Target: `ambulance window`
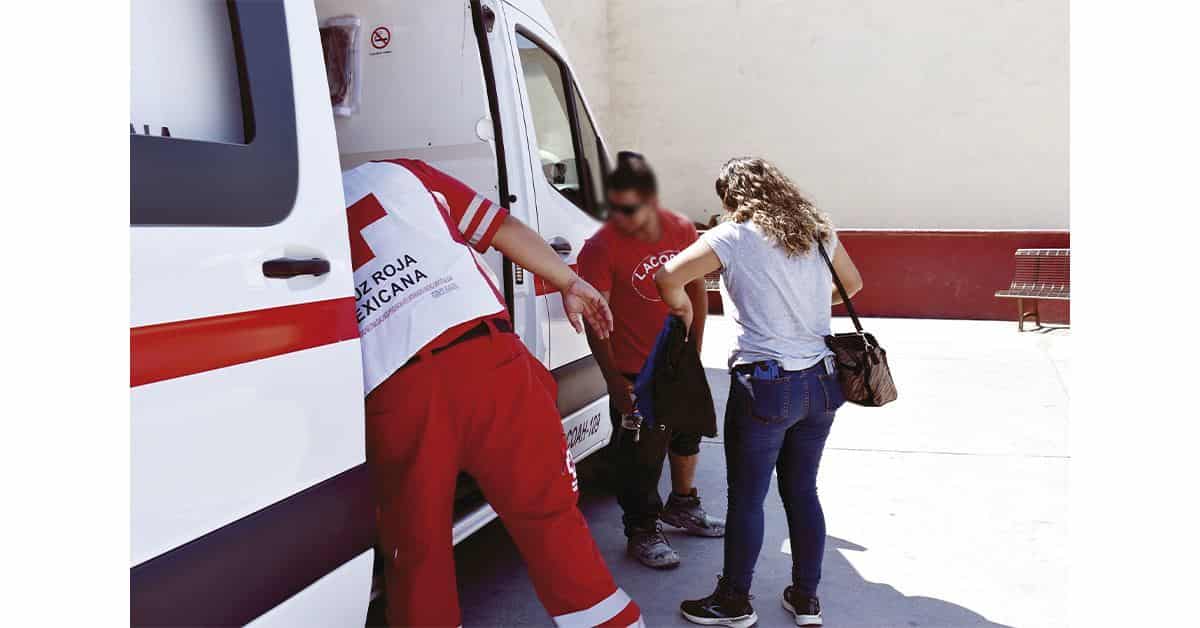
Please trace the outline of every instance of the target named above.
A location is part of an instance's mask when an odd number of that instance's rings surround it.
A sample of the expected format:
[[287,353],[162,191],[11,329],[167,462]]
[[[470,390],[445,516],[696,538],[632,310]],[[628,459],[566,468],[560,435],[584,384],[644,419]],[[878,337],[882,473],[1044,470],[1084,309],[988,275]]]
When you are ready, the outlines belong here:
[[290,45],[307,45],[304,41],[289,44],[283,2],[260,0],[134,0],[131,5],[130,218],[131,225],[190,226],[266,226],[278,223],[289,215],[296,197],[299,170]]
[[131,7],[131,79],[130,122],[134,133],[221,142],[246,143],[244,117],[230,16],[230,8],[225,1],[203,0],[133,0]]
[[608,169],[607,155],[605,155],[594,126],[580,95],[577,84],[574,91],[576,117],[579,121],[580,141],[585,161],[582,165],[591,183],[589,191],[593,207],[604,207],[604,200],[601,196],[604,188],[603,182],[604,176]]
[[562,64],[540,45],[517,32],[517,40],[522,69],[537,142],[537,151],[543,173],[549,182],[561,195],[586,212],[595,215],[599,206],[594,200],[586,198],[584,184],[583,163],[577,150],[581,138],[573,129],[568,101],[574,94],[568,94],[566,72]]

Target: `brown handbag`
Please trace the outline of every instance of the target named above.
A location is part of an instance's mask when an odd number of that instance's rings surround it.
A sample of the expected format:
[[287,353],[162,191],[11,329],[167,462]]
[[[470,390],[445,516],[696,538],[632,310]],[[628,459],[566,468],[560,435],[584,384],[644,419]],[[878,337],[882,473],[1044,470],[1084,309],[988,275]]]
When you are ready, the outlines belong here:
[[856,332],[833,334],[825,337],[826,346],[835,353],[839,381],[846,400],[860,405],[872,407],[881,406],[897,399],[897,391],[891,375],[886,352],[878,343],[873,335],[864,331],[848,295],[833,266],[822,244],[818,241],[818,248],[830,270],[834,282],[855,328]]

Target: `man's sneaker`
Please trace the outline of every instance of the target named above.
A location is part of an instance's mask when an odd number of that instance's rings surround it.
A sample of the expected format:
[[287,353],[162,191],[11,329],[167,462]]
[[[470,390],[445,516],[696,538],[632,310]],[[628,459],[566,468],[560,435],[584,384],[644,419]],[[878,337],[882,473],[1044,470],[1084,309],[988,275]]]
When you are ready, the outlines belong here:
[[723,577],[718,579],[717,589],[710,596],[697,600],[684,601],[680,607],[682,615],[691,622],[702,625],[726,626],[732,628],[748,628],[756,623],[758,618],[750,603],[751,596],[747,593],[738,591]]
[[677,567],[680,562],[679,556],[672,548],[663,534],[659,525],[656,522],[653,528],[634,528],[630,531],[627,548],[629,554],[644,565],[657,569],[669,569]]
[[678,495],[672,492],[669,497],[664,509],[660,515],[662,521],[674,527],[684,529],[689,535],[707,537],[722,537],[725,533],[725,521],[721,519],[708,515],[701,505],[697,491],[694,487],[688,495]]
[[822,626],[821,610],[819,600],[816,596],[808,596],[798,593],[793,586],[788,586],[783,593],[783,607],[794,615],[796,626]]

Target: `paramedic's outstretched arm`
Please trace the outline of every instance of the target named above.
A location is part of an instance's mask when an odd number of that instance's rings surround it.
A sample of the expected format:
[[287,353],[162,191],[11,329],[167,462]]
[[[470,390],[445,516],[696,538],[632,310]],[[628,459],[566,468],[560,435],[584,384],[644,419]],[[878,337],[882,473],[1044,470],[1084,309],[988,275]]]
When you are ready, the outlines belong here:
[[[720,260],[710,246],[702,240],[694,242],[664,265],[655,275],[655,281],[663,300],[670,309],[671,313],[682,318],[685,324],[691,328],[695,316],[693,302],[686,289],[687,285],[698,280],[703,289],[703,276],[721,268]],[[703,318],[706,307],[697,304],[694,308],[702,311],[699,315]]]
[[[856,266],[843,246],[839,244],[833,256],[832,264],[848,295],[852,297],[863,288],[863,280]],[[832,303],[835,305],[844,302],[835,284],[832,289]]]
[[594,288],[575,274],[536,232],[512,216],[506,216],[491,244],[520,266],[541,277],[563,293],[563,304],[569,320],[578,333],[585,331],[581,319],[585,319],[600,338],[608,338],[613,328],[612,314],[604,297]]

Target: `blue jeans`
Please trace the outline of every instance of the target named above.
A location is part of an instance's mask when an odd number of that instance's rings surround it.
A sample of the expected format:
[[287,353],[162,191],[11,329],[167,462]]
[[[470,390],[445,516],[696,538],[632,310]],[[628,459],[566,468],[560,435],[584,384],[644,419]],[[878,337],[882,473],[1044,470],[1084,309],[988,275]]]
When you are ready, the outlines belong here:
[[731,373],[730,391],[725,418],[724,438],[729,499],[724,554],[724,575],[735,588],[749,592],[754,568],[762,547],[764,532],[764,501],[771,483],[772,469],[778,470],[778,486],[787,517],[793,563],[792,580],[799,593],[814,596],[820,579],[826,529],[823,512],[818,498],[816,483],[819,463],[836,411],[845,401],[836,375],[826,375],[824,365],[820,364],[802,371],[782,371],[777,379],[758,381],[738,372]]

